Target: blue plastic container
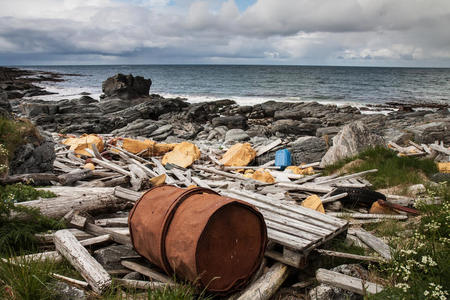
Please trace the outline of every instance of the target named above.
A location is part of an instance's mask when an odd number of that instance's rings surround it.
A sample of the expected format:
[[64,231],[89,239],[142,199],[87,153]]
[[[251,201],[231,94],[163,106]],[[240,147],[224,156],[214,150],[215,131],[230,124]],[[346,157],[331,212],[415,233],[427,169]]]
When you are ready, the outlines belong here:
[[284,170],[286,167],[291,165],[291,154],[289,150],[287,149],[283,149],[276,151],[275,158],[275,166],[280,167],[280,169]]

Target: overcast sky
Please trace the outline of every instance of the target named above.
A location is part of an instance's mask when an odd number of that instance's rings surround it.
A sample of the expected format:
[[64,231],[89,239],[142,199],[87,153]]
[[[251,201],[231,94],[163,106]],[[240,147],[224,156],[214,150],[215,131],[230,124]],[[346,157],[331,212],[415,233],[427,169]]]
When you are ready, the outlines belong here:
[[0,65],[29,64],[158,64],[174,63],[195,64],[285,64],[308,65],[412,66],[450,67],[450,0],[225,0],[194,1],[184,0],[0,0]]

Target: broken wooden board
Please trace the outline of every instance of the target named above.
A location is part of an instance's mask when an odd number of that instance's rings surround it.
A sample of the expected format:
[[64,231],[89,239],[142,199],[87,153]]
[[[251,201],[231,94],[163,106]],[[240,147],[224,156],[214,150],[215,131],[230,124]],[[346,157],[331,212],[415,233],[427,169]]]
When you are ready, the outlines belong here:
[[316,278],[319,282],[323,283],[346,290],[362,295],[371,294],[375,294],[383,290],[383,286],[370,282],[364,281],[358,278],[349,276],[344,274],[324,269],[318,269],[316,272]]

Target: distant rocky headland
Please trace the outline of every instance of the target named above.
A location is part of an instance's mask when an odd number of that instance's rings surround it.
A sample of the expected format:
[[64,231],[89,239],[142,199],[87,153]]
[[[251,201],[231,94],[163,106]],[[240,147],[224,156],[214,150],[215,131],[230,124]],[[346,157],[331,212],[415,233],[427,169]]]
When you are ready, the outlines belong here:
[[[235,101],[227,99],[216,101],[192,104],[181,98],[164,98],[159,95],[150,93],[152,81],[138,76],[118,74],[105,80],[102,87],[104,93],[99,100],[86,96],[75,99],[55,101],[45,101],[27,97],[46,94],[46,90],[34,84],[45,81],[58,81],[63,80],[62,74],[6,68],[0,68],[0,110],[3,115],[14,115],[28,118],[43,131],[74,134],[91,133],[150,138],[157,141],[174,142],[189,140],[208,145],[220,146],[242,141],[249,141],[255,145],[267,143],[271,139],[281,138],[293,151],[294,160],[301,162],[319,160],[330,145],[332,137],[336,135],[344,125],[359,120],[364,124],[369,132],[378,134],[386,140],[401,144],[411,139],[419,143],[431,143],[437,140],[450,144],[450,117],[448,105],[434,105],[427,109],[421,109],[407,105],[393,103],[398,109],[386,114],[376,112],[364,113],[363,109],[351,106],[326,105],[315,102],[298,102],[294,103],[271,101],[251,106],[238,106]],[[301,151],[312,157],[296,157],[296,149],[302,149],[306,147],[309,151]]]

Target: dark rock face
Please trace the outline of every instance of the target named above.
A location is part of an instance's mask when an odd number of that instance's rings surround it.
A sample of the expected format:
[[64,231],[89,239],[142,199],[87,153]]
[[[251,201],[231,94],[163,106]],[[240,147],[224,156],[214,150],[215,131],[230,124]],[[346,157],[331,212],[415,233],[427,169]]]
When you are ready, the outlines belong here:
[[28,139],[27,143],[21,146],[15,151],[13,160],[10,163],[10,174],[41,173],[49,172],[53,171],[53,163],[56,157],[54,149],[54,142],[52,137],[43,133],[38,133],[42,138],[37,138]]
[[106,270],[110,270],[121,269],[123,268],[121,264],[121,257],[132,256],[136,256],[137,254],[132,248],[131,246],[121,245],[112,245],[114,246],[109,246],[95,251],[93,256]]
[[9,113],[12,111],[12,108],[10,103],[8,99],[8,94],[2,90],[0,88],[0,109],[2,109]]
[[320,161],[327,150],[327,146],[324,139],[312,136],[299,137],[296,141],[295,141],[290,144],[288,148],[291,152],[292,161],[294,165],[299,165],[302,163],[310,163]]
[[247,122],[247,118],[243,116],[239,115],[234,116],[220,117],[219,117],[212,119],[212,123],[215,127],[220,126],[225,126],[230,129],[245,129],[248,127]]
[[282,119],[284,120],[278,120],[273,123],[272,130],[273,133],[277,133],[277,132],[285,134],[291,134],[299,136],[306,135],[314,135],[316,134],[316,130],[320,127],[320,124],[310,124],[299,121],[287,119]]
[[102,85],[102,90],[106,98],[107,97],[116,97],[127,100],[134,99],[141,97],[145,97],[149,96],[150,87],[152,83],[151,79],[145,79],[139,75],[135,77],[130,74],[128,75],[120,74],[120,73],[108,78]]
[[419,143],[432,143],[437,140],[442,141],[446,144],[450,143],[450,117],[446,120],[437,122],[433,122],[421,125],[412,126],[406,130],[414,135],[414,140]]

